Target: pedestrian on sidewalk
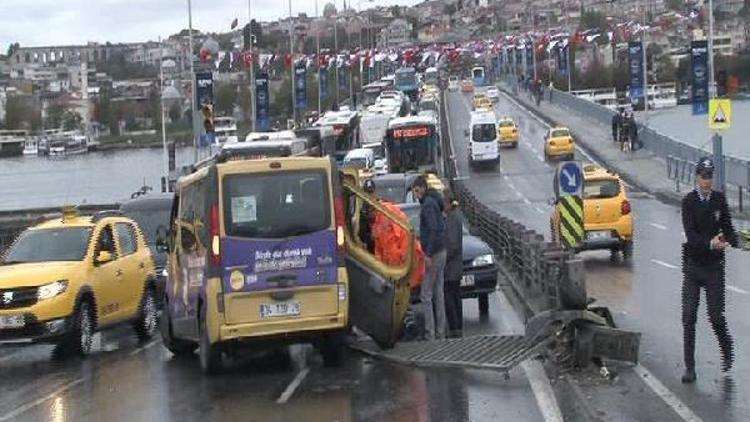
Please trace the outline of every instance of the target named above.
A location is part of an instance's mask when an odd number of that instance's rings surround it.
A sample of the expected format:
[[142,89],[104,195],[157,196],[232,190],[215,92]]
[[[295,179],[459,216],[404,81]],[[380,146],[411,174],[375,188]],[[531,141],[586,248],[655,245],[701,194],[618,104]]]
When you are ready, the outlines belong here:
[[629,126],[630,130],[629,137],[631,144],[632,149],[635,150],[642,148],[643,145],[638,136],[638,129],[636,120],[633,113],[631,113],[630,116]]
[[444,271],[446,263],[445,234],[444,203],[440,193],[433,189],[429,188],[425,177],[421,175],[414,180],[412,188],[413,192],[421,204],[420,219],[420,240],[425,256],[425,275],[421,285],[420,298],[425,324],[425,339],[430,340],[444,337],[446,330],[446,320],[444,296]]
[[682,288],[682,314],[684,357],[685,371],[681,379],[683,383],[692,383],[696,381],[695,360],[695,329],[701,286],[705,291],[708,317],[719,343],[722,363],[721,368],[723,372],[727,372],[732,368],[734,357],[733,340],[728,328],[725,316],[725,249],[729,246],[738,247],[738,238],[733,226],[726,198],[723,193],[712,189],[714,164],[710,157],[700,158],[696,165],[696,187],[682,199],[682,220],[686,240],[682,246],[683,283]]
[[463,324],[462,303],[460,284],[463,272],[463,253],[462,249],[463,231],[462,222],[457,200],[450,190],[446,189],[443,194],[445,200],[446,218],[445,226],[446,236],[446,248],[447,254],[445,270],[445,302],[448,331],[448,337],[461,337]]
[[552,103],[554,86],[553,81],[554,80],[550,79],[549,86],[549,102]]
[[622,121],[623,113],[625,112],[621,109],[613,115],[611,124],[612,130],[613,142],[618,142],[619,138],[619,132]]

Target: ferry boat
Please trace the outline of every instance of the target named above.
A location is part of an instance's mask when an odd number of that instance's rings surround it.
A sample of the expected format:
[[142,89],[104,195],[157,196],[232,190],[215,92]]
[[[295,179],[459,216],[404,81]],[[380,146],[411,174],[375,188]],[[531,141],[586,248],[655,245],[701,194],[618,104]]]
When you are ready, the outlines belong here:
[[216,142],[220,144],[227,143],[234,143],[238,142],[237,127],[235,119],[231,117],[216,117],[214,121],[215,126]]
[[26,156],[36,156],[40,155],[39,146],[39,139],[34,137],[30,137],[26,139],[24,144],[23,155]]
[[64,135],[54,139],[50,142],[49,151],[49,156],[65,156],[83,154],[88,151],[87,137],[79,134],[75,134],[73,135]]

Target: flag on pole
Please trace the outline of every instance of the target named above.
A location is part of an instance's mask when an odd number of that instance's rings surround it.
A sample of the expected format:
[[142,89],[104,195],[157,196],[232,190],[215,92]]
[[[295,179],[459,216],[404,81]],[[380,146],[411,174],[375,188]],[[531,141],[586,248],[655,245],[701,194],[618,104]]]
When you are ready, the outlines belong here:
[[234,30],[238,25],[238,18],[234,18],[234,19],[231,23],[231,30]]

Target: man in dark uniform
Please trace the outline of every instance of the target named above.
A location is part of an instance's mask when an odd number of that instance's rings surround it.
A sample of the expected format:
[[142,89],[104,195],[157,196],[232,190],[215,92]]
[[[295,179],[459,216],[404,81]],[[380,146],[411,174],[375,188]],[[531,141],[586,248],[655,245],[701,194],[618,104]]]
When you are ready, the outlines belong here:
[[682,302],[682,313],[685,372],[682,377],[682,383],[693,383],[696,379],[694,350],[695,346],[695,328],[701,287],[705,288],[708,317],[719,343],[722,361],[721,368],[725,373],[731,369],[734,357],[733,340],[728,329],[725,314],[725,249],[729,246],[738,247],[738,238],[733,226],[726,199],[723,193],[712,189],[714,162],[708,157],[699,160],[696,166],[696,187],[682,199],[682,219],[686,239],[682,249],[683,271]]

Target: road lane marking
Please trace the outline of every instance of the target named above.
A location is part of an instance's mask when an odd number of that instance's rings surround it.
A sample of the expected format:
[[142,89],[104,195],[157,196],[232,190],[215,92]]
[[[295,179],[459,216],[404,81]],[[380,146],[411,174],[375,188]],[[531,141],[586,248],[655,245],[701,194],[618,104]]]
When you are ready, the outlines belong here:
[[129,355],[132,356],[136,355],[156,345],[156,340],[153,340],[148,343],[142,346],[137,349],[130,352]]
[[650,261],[655,264],[668,268],[673,269],[679,269],[679,267],[669,263],[659,260],[655,259],[651,259]]
[[545,213],[541,208],[537,207],[535,207],[535,209],[538,213],[542,214],[546,214]]
[[79,378],[75,380],[65,384],[46,396],[25,404],[1,416],[0,417],[0,422],[12,420],[21,415],[45,402],[50,400],[64,393],[74,387],[84,382],[84,378]]
[[276,401],[277,404],[283,404],[287,402],[291,397],[295,391],[309,373],[310,369],[309,367],[305,367],[299,372]]
[[702,419],[699,417],[673,393],[666,387],[647,369],[640,364],[637,364],[634,368],[634,370],[644,382],[648,386],[669,406],[686,422],[702,422]]
[[529,381],[540,411],[541,412],[545,422],[563,422],[563,418],[561,410],[558,405],[555,394],[551,386],[550,380],[547,376],[543,367],[539,361],[532,359],[528,359],[521,364]]
[[742,294],[746,295],[750,295],[750,292],[732,285],[727,284],[726,286],[727,290],[733,291],[733,292]]
[[0,363],[4,363],[5,362],[13,359],[20,356],[22,353],[22,351],[15,351],[4,356],[0,357]]
[[531,205],[531,201],[527,198],[524,197],[523,200],[525,204],[530,205]]
[[661,230],[668,231],[668,227],[661,224],[650,222],[648,224],[653,227]]

